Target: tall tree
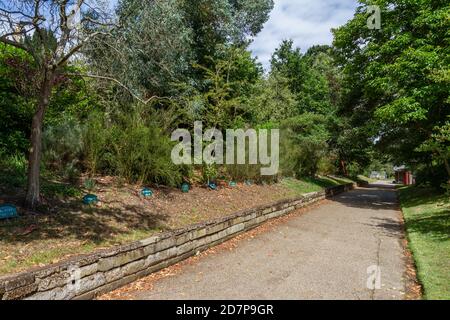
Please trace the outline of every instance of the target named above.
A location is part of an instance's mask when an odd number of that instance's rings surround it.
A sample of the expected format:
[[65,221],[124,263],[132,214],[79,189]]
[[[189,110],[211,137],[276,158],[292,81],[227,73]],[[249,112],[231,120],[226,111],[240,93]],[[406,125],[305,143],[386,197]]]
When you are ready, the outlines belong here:
[[309,49],[306,54],[302,54],[299,48],[294,48],[293,40],[284,40],[275,51],[272,57],[271,62],[272,72],[278,73],[289,80],[290,91],[296,95],[297,105],[297,113],[311,112],[321,114],[329,114],[333,112],[338,102],[340,87],[340,74],[334,64],[331,47],[327,46],[315,46]]
[[[416,166],[420,163],[432,164],[432,153],[420,152],[417,148],[430,138],[435,127],[443,127],[450,112],[449,90],[450,36],[448,32],[450,25],[449,13],[450,7],[449,1],[431,0],[377,0],[375,1],[361,1],[353,19],[343,26],[334,31],[335,38],[334,45],[337,51],[340,64],[343,68],[345,75],[345,102],[343,110],[353,118],[352,126],[362,128],[373,127],[372,138],[381,150],[391,155],[396,163],[402,163]],[[367,28],[367,5],[378,5],[381,9],[381,30],[374,30]]]
[[[170,96],[176,93],[176,87],[173,83],[187,82],[191,63],[194,57],[193,48],[192,32],[186,25],[185,18],[179,0],[157,0],[151,1],[129,0],[122,0],[118,2],[117,15],[118,23],[122,26],[109,34],[97,37],[95,41],[88,45],[86,52],[88,57],[88,66],[91,73],[107,75],[119,79],[122,84],[133,90],[133,94],[146,99],[156,96]],[[126,95],[126,100],[130,101],[130,96]]]
[[283,40],[279,46],[274,52],[271,59],[271,71],[278,72],[288,79],[289,79],[290,87],[291,91],[295,94],[299,94],[301,92],[302,88],[307,72],[307,67],[303,58],[300,48],[294,48],[293,40]]
[[[31,130],[26,204],[31,208],[35,208],[40,203],[40,164],[42,152],[42,130],[45,114],[54,89],[64,74],[65,68],[73,57],[88,43],[97,36],[108,31],[112,25],[112,21],[107,9],[103,8],[101,1],[89,0],[51,0],[47,1],[35,0],[14,0],[12,1],[2,1],[0,5],[0,42],[26,52],[31,58],[31,62],[38,71],[36,82],[37,92],[34,115],[32,121]],[[95,26],[95,31],[90,31]]]
[[[214,68],[215,61],[229,59],[230,47],[245,48],[249,39],[260,31],[273,6],[273,0],[253,0],[249,1],[223,0],[156,0],[152,1],[130,0],[120,0],[117,13],[122,28],[113,33],[110,39],[101,39],[91,57],[91,64],[100,61],[99,69],[116,77],[124,84],[146,97],[159,96],[178,96],[186,84],[200,90],[208,90],[208,83],[203,79],[207,76],[204,69],[193,67],[199,65],[209,69]],[[116,44],[113,49],[109,44],[113,42]],[[104,64],[105,57],[110,61]]]
[[274,4],[273,0],[179,0],[185,16],[186,23],[193,33],[193,39],[197,63],[209,67],[207,57],[215,57],[219,45],[230,44],[241,45],[247,43],[249,37],[255,36],[262,30],[263,24],[269,19],[269,14],[273,8]]
[[296,109],[297,105],[296,96],[290,91],[289,80],[278,72],[272,71],[266,79],[260,79],[256,86],[256,89],[249,103],[254,115],[254,121],[259,124],[269,122],[279,123],[282,120],[297,115]]

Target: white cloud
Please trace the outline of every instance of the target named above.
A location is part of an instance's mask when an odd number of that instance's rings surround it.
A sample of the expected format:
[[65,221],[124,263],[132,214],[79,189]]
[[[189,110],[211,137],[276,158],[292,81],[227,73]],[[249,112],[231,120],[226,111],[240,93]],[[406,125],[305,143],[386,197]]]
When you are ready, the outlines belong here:
[[263,30],[256,38],[250,47],[253,53],[266,68],[268,68],[270,59],[273,52],[279,45],[282,40],[287,39],[293,39],[295,47],[300,47],[304,52],[313,45],[320,44],[331,44],[333,39],[331,29],[344,24],[352,18],[358,3],[356,0],[275,0],[275,6],[272,12],[269,20],[265,25]]

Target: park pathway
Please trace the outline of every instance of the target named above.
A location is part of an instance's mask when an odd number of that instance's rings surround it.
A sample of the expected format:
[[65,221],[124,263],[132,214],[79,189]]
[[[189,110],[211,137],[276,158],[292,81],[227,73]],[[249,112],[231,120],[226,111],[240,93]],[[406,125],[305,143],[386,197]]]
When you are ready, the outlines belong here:
[[[181,271],[173,276],[165,277],[154,282],[151,290],[141,290],[133,293],[133,299],[403,299],[405,295],[405,262],[402,241],[403,234],[400,214],[395,191],[392,185],[378,183],[366,188],[361,188],[338,196],[302,215],[295,216],[267,231],[250,238],[239,241],[237,247],[231,251],[222,251],[201,258],[193,264],[184,265]],[[374,279],[379,288],[368,287],[369,278]]]

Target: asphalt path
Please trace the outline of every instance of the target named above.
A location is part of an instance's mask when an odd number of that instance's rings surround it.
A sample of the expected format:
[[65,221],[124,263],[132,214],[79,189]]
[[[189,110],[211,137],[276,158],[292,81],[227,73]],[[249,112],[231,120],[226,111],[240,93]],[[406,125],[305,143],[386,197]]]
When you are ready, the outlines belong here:
[[362,188],[337,196],[324,204],[305,213],[291,218],[275,227],[252,238],[240,241],[234,250],[221,252],[203,257],[193,264],[186,265],[175,275],[157,280],[149,290],[141,290],[132,294],[134,299],[266,299],[403,299],[405,295],[405,261],[402,243],[403,231],[396,193],[393,186],[381,182],[366,188]]

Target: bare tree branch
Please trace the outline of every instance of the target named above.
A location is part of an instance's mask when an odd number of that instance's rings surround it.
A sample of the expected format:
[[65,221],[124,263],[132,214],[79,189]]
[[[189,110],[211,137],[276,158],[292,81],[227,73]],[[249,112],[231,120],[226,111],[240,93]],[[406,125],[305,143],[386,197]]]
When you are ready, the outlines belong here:
[[6,44],[10,45],[22,50],[26,51],[26,52],[31,54],[31,50],[24,45],[18,42],[11,40],[4,36],[3,36],[1,37],[0,38],[0,42],[2,42]]
[[0,7],[0,12],[1,12],[5,13],[3,14],[2,15],[6,14],[9,15],[19,15],[27,18],[32,19],[35,17],[28,15],[21,11],[11,11],[1,8]]
[[134,93],[124,84],[115,78],[114,77],[97,75],[91,74],[71,73],[67,73],[64,75],[69,76],[84,77],[96,79],[107,80],[113,82],[117,84],[128,92],[134,98],[145,105],[156,99],[160,100],[167,99],[171,99],[171,97],[165,97],[153,96],[145,100],[141,98]]
[[102,34],[107,35],[109,34],[104,32],[98,31],[100,32],[95,32],[88,36],[70,49],[67,53],[62,56],[54,65],[56,67],[58,67],[62,65],[66,62],[76,53],[88,42],[93,38]]

